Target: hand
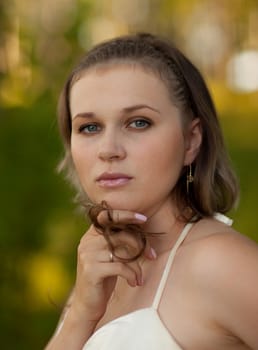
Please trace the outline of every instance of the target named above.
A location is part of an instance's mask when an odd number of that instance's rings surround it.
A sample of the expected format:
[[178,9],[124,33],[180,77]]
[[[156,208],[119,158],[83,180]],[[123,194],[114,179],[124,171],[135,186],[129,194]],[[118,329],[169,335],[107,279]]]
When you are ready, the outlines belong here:
[[[91,321],[98,321],[104,315],[109,300],[115,287],[118,276],[125,279],[129,286],[133,287],[142,285],[143,281],[141,268],[137,260],[130,262],[121,262],[115,256],[113,261],[109,258],[111,257],[107,242],[103,235],[99,234],[92,225],[82,238],[78,248],[77,276],[74,291],[72,306],[73,309],[80,314],[85,313]],[[144,216],[131,212],[123,210],[112,210],[112,220],[114,224],[143,224],[146,220]],[[137,249],[137,243],[131,235],[124,232],[117,233],[117,238],[122,245]],[[104,226],[111,222],[106,210],[99,212],[98,221],[100,225]],[[154,251],[147,243],[144,253],[145,257],[149,259],[155,259],[156,255]]]

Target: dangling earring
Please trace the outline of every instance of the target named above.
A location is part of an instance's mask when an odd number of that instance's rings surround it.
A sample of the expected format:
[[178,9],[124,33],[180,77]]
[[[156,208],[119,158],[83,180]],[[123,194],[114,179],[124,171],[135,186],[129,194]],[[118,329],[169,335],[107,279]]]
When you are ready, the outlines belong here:
[[187,190],[187,194],[189,194],[189,184],[194,182],[194,176],[192,174],[192,165],[190,164],[187,168],[187,175],[186,180]]

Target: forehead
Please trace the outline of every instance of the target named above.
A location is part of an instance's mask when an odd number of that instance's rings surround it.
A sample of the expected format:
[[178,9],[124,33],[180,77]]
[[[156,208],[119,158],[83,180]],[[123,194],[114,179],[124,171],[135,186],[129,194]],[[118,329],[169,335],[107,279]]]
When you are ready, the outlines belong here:
[[116,108],[123,108],[127,105],[146,103],[151,103],[160,109],[168,105],[173,105],[170,98],[168,89],[166,85],[160,77],[150,69],[143,67],[138,64],[133,64],[112,64],[98,65],[84,71],[77,79],[72,86],[70,93],[70,103],[72,115],[79,113],[78,109],[83,108],[99,108],[103,105]]
[[154,82],[155,81],[159,81],[159,85],[164,85],[164,81],[162,80],[160,75],[154,69],[149,66],[144,65],[136,62],[130,61],[126,61],[122,62],[118,61],[112,61],[104,63],[99,63],[91,67],[81,71],[75,76],[73,80],[71,85],[72,87],[82,80],[84,81],[83,84],[85,85],[86,80],[91,80],[91,84],[93,80],[97,83],[98,80],[108,79],[113,81],[120,80],[127,80],[127,83],[134,83],[136,80],[139,84],[140,81],[146,80]]

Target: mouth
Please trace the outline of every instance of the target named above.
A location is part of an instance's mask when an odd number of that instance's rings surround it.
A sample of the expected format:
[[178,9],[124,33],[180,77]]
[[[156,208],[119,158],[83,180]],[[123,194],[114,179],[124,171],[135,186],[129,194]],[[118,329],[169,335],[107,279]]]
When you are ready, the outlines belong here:
[[96,180],[96,181],[100,187],[109,188],[113,187],[117,187],[125,185],[131,181],[132,177],[126,174],[120,173],[102,173]]

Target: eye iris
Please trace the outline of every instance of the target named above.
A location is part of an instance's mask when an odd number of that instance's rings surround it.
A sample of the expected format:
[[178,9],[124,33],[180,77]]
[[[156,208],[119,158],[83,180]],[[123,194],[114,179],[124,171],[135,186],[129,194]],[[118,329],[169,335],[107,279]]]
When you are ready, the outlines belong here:
[[139,128],[147,126],[146,125],[146,121],[142,120],[139,120],[135,121],[135,123],[136,127],[140,127]]
[[90,132],[95,132],[97,129],[96,125],[88,125],[87,127],[87,131]]

